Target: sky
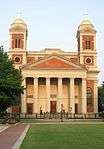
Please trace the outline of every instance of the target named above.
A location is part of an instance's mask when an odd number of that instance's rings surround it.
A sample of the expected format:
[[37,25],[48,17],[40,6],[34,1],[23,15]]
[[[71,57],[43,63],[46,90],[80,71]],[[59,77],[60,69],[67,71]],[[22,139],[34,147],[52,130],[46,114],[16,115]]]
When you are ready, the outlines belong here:
[[100,71],[98,80],[100,85],[104,79],[104,68],[103,64],[104,58],[104,0],[0,0],[0,12],[1,10],[0,17],[0,45],[3,45],[5,50],[8,51],[9,47],[9,29],[10,25],[14,20],[15,18],[19,16],[20,17],[24,20],[28,27],[28,40],[27,49],[30,51],[41,50],[45,48],[59,48],[67,52],[73,52],[77,51],[77,46],[76,34],[78,26],[85,17],[86,12],[91,21],[94,25],[97,31],[96,39],[97,43],[97,52],[98,60],[97,58],[98,63],[98,67]]

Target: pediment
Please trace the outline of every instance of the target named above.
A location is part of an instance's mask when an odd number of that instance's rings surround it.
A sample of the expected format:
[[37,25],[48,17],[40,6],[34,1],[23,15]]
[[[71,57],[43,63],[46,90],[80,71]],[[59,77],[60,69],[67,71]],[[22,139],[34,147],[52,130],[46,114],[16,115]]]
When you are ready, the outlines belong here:
[[85,69],[85,68],[78,64],[75,64],[69,61],[69,59],[63,58],[59,56],[54,55],[56,56],[45,57],[45,58],[38,61],[33,64],[23,66],[24,69],[32,69],[30,70],[35,69],[67,69],[78,70]]
[[74,68],[74,66],[70,65],[72,64],[66,63],[63,61],[54,57],[50,58],[52,59],[45,60],[45,61],[40,63],[35,66],[38,68]]

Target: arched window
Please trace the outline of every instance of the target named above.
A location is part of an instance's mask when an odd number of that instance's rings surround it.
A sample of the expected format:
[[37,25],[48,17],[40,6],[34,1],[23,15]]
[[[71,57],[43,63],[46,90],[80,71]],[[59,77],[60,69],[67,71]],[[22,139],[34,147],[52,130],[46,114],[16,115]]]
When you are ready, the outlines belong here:
[[89,104],[93,104],[93,92],[91,88],[89,86],[87,89],[87,102],[88,106]]

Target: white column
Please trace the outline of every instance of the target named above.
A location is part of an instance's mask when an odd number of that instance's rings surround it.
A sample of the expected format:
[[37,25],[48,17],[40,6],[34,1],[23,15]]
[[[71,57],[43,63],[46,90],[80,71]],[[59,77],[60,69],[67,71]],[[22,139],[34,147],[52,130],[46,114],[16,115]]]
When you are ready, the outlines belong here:
[[86,79],[84,78],[82,78],[82,112],[84,115],[87,111],[87,104],[86,91]]
[[47,111],[50,112],[50,78],[46,78],[46,113]]
[[57,107],[57,111],[60,112],[61,111],[61,107],[62,97],[62,78],[58,78],[58,94]]
[[74,86],[74,78],[70,78],[70,111],[71,113],[75,113],[75,103],[74,102],[75,98],[74,91],[75,93]]
[[62,99],[62,78],[58,78],[58,98],[61,99]]
[[98,113],[98,84],[97,80],[94,80],[94,113]]
[[24,78],[22,84],[23,88],[24,86],[24,91],[23,92],[25,93],[21,94],[21,113],[25,114],[27,112],[27,108],[26,97],[26,78]]
[[33,96],[34,100],[34,104],[33,113],[38,113],[38,78],[34,78],[34,98]]

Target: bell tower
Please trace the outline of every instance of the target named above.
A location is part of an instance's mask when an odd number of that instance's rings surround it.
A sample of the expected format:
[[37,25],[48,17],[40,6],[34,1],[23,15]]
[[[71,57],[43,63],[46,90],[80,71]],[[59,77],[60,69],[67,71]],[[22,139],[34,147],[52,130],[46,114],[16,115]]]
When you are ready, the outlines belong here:
[[78,51],[79,63],[86,67],[87,68],[86,75],[86,92],[87,108],[87,112],[92,113],[92,112],[97,113],[98,111],[98,96],[97,98],[98,92],[97,84],[98,80],[98,75],[99,71],[97,67],[97,59],[96,42],[96,31],[94,26],[89,19],[84,19],[78,27],[77,35],[78,47]]
[[96,53],[97,55],[96,50],[96,31],[94,26],[90,21],[89,19],[84,19],[78,27],[77,36],[78,48],[79,60],[80,64],[81,64],[88,66],[86,67],[90,69],[94,68],[93,69],[97,67],[96,60]]
[[26,56],[27,40],[27,26],[23,20],[19,18],[18,18],[16,19],[15,19],[13,23],[10,26],[9,32],[10,34],[10,44],[9,55],[10,57],[14,62],[16,68],[19,68],[21,65],[26,64]]

